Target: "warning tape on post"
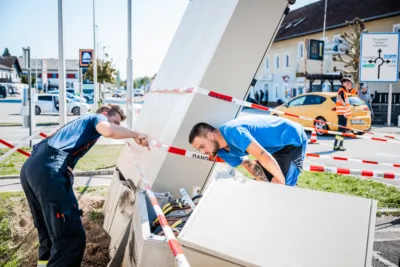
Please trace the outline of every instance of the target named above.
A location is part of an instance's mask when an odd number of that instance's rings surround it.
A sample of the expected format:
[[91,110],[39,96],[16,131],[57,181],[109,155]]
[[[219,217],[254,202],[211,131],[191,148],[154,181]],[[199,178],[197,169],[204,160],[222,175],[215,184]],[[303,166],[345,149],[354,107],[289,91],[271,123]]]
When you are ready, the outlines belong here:
[[132,158],[134,162],[139,175],[144,185],[147,194],[150,200],[154,210],[160,222],[160,224],[163,230],[169,244],[171,251],[172,251],[178,266],[185,267],[190,266],[184,254],[181,246],[178,242],[171,228],[168,223],[166,218],[156,198],[140,167],[136,160],[131,151],[131,146],[129,142],[127,142],[128,147]]
[[207,96],[232,103],[250,108],[266,111],[274,112],[283,115],[291,117],[298,118],[302,120],[312,121],[316,123],[324,124],[333,126],[341,128],[352,131],[359,132],[380,136],[391,139],[400,140],[400,138],[391,135],[387,135],[358,129],[348,127],[307,117],[285,112],[271,108],[256,104],[250,103],[250,102],[235,98],[231,96],[223,94],[213,91],[201,88],[195,87],[188,87],[190,88],[175,89],[169,90],[171,89],[152,89],[149,93],[195,93]]
[[331,156],[324,155],[311,153],[307,153],[306,155],[307,157],[324,158],[340,161],[358,162],[361,163],[375,165],[380,165],[393,167],[398,168],[400,168],[400,164],[390,163],[379,162],[375,161],[358,159],[354,159],[345,157]]

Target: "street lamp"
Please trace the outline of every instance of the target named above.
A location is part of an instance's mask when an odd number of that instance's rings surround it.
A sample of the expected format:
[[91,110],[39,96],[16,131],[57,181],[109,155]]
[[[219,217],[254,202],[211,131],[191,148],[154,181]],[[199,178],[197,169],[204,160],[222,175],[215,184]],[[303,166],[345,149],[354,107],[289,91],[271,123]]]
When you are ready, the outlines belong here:
[[92,58],[93,66],[93,78],[94,98],[94,104],[95,110],[97,110],[99,99],[99,93],[97,89],[97,61],[96,34],[96,30],[95,11],[95,0],[93,0],[93,35],[94,57]]

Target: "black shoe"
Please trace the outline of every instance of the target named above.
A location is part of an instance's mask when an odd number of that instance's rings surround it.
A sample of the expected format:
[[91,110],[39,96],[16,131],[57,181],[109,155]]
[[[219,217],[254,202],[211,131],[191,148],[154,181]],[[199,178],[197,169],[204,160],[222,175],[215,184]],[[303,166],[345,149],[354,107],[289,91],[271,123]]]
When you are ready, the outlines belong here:
[[347,149],[342,146],[336,146],[335,148],[334,146],[334,151],[347,151],[345,150]]

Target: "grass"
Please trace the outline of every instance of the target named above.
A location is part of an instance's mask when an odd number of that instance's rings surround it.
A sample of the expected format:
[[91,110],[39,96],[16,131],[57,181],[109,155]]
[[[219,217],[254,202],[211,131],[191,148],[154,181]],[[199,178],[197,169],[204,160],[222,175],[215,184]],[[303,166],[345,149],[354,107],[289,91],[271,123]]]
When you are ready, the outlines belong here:
[[[8,192],[4,193],[0,193],[0,262],[10,257],[10,247],[12,244],[13,239],[12,230],[12,226],[10,222],[10,216],[12,216],[11,212],[14,205],[18,205],[18,199],[25,195],[21,192],[14,193],[12,192]],[[4,266],[12,267],[10,266],[18,266],[21,259],[18,255],[13,255],[13,257],[6,262],[8,263]]]
[[[115,166],[117,160],[123,146],[124,145],[95,145],[84,157],[80,159],[80,160],[74,170],[96,170],[110,168]],[[15,152],[0,163],[0,176],[7,175],[12,175],[19,174],[21,168],[27,157],[17,152]],[[6,148],[0,148],[0,156],[6,153],[10,149]],[[30,151],[30,148],[22,148],[23,150]]]
[[[364,180],[353,177],[343,175],[303,171],[298,180],[298,187],[321,191],[349,195],[378,200],[378,207],[383,208],[400,208],[400,189],[393,186],[388,186],[382,183],[369,180]],[[237,169],[247,177],[252,179],[252,177],[244,168],[240,167]]]

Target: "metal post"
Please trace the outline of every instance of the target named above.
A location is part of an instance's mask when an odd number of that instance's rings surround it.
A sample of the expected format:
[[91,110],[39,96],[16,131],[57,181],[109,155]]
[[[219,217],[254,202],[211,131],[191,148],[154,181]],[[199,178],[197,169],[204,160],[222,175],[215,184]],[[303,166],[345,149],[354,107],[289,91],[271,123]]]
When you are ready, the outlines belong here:
[[59,125],[60,127],[64,126],[67,122],[66,111],[66,90],[65,85],[66,87],[65,81],[66,77],[65,70],[65,63],[63,45],[64,47],[63,32],[63,0],[58,0],[58,35],[59,57]]
[[391,117],[392,101],[392,92],[393,84],[391,83],[390,82],[389,87],[388,102],[387,125],[389,128],[391,125]]
[[[35,85],[37,91],[38,89],[38,68],[37,64],[38,66],[37,56],[35,59],[35,64],[36,68],[35,73]],[[42,86],[43,88],[43,85]]]
[[325,38],[326,27],[326,23],[327,9],[327,0],[325,0],[325,7],[324,14],[323,29],[323,38]]
[[127,122],[128,128],[132,129],[133,119],[133,109],[132,105],[133,91],[133,72],[132,51],[132,0],[128,0],[128,48],[127,69],[127,94],[126,98],[127,100]]
[[[28,47],[27,50],[27,57],[28,77],[28,92],[29,112],[29,136],[32,136],[33,128],[35,126],[34,123],[32,108],[33,107],[32,102],[33,101],[34,101],[33,97],[31,75],[31,68],[30,59],[31,61],[30,54],[30,47]],[[31,149],[32,147],[32,138],[29,142],[29,145]]]
[[93,61],[93,78],[94,98],[94,110],[97,110],[97,108],[99,105],[99,93],[97,87],[97,53],[96,32],[95,12],[95,0],[93,0],[93,39],[94,53],[92,61]]
[[83,73],[83,69],[81,68],[79,68],[80,84],[80,89],[79,93],[80,97],[80,107],[81,113],[82,115],[83,107],[83,102],[82,104],[84,95],[83,92],[83,78],[84,80]]

